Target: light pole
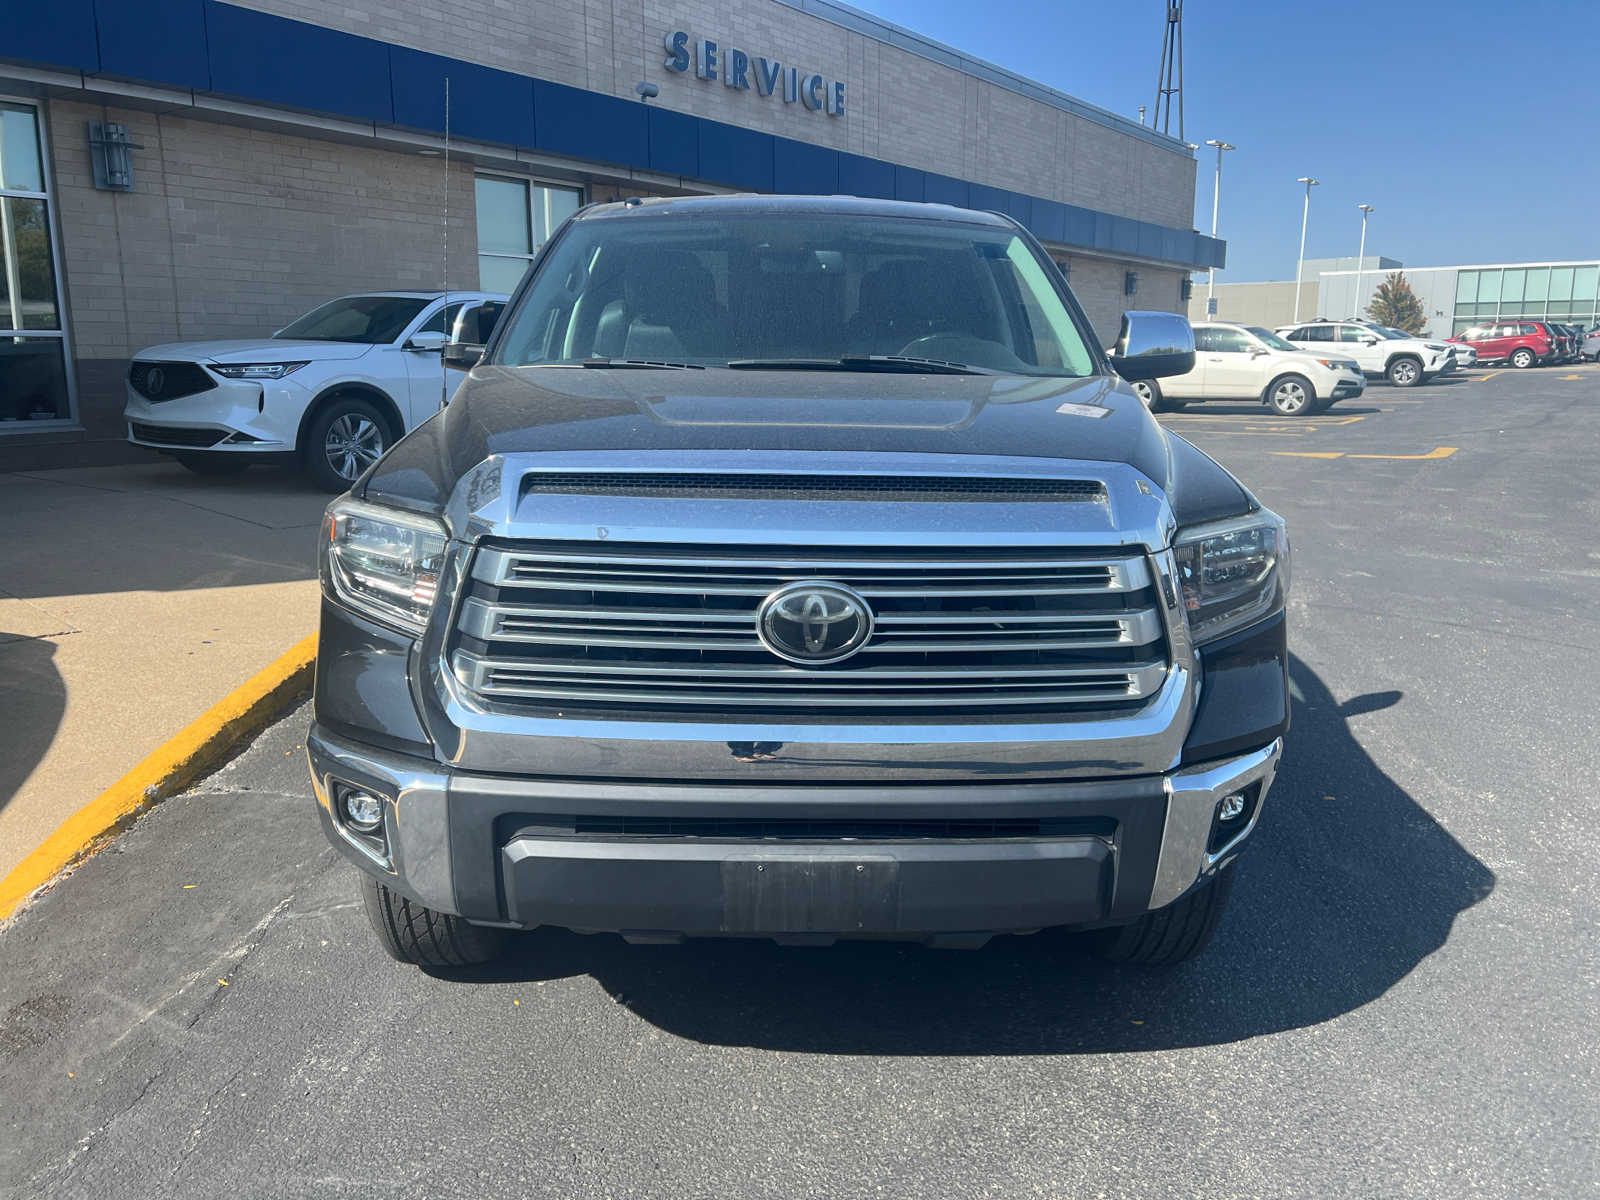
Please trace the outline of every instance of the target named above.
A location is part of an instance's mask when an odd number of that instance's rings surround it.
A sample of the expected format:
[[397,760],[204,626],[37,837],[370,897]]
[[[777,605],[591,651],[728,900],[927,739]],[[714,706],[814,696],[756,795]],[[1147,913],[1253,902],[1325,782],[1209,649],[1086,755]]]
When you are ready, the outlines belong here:
[[[1214,179],[1213,216],[1211,227],[1211,237],[1215,240],[1218,230],[1218,215],[1220,192],[1220,178],[1222,167],[1222,155],[1225,150],[1236,150],[1236,146],[1219,139],[1207,139],[1205,144],[1217,148],[1217,161]],[[1208,317],[1214,317],[1216,313],[1216,304],[1214,296],[1215,268],[1213,264],[1208,271],[1208,287],[1206,312]]]
[[1363,212],[1361,228],[1360,247],[1358,253],[1358,257],[1355,287],[1354,307],[1352,317],[1357,319],[1360,314],[1360,307],[1362,276],[1364,264],[1364,249],[1367,220],[1374,207],[1368,204],[1360,204],[1356,206]]
[[1299,257],[1297,263],[1296,288],[1293,321],[1298,323],[1301,294],[1301,281],[1303,270],[1304,251],[1309,211],[1309,200],[1312,187],[1319,185],[1320,181],[1310,176],[1297,178],[1297,181],[1305,185],[1305,195],[1300,242]]

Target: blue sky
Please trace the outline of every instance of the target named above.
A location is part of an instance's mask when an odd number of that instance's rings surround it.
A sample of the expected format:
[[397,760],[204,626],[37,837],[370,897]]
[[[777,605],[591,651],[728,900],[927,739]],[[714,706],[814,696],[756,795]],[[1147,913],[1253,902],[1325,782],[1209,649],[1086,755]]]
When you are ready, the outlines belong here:
[[[1219,233],[1230,245],[1224,279],[1294,278],[1303,193],[1296,177],[1315,176],[1306,256],[1355,255],[1360,231],[1359,203],[1373,204],[1366,249],[1418,265],[1600,257],[1600,2],[1547,0],[1527,5],[1499,0],[1349,0],[1313,5],[1247,0],[1192,0],[1184,6],[1185,136],[1191,143],[1217,136],[1239,147],[1224,156]],[[857,6],[1098,105],[1136,118],[1139,104],[1154,105],[1165,0],[852,0]],[[1202,146],[1196,189],[1195,228],[1209,230],[1215,152]]]

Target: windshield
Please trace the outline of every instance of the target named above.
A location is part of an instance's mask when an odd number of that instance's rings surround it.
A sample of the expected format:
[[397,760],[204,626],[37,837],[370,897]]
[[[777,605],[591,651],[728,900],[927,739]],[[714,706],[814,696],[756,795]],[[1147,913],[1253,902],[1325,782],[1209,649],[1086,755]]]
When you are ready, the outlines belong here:
[[1407,340],[1412,336],[1393,328],[1373,325],[1367,327],[1381,336],[1389,340]]
[[275,333],[274,338],[302,341],[328,341],[377,344],[393,342],[429,301],[422,298],[382,296],[355,296],[329,301]]
[[1248,332],[1271,349],[1281,351],[1300,352],[1302,348],[1291,343],[1268,329],[1261,327],[1246,327]]
[[686,217],[666,213],[579,221],[568,227],[510,320],[495,361],[510,365],[647,361],[710,367],[774,365],[789,369],[872,369],[872,356],[901,356],[1014,374],[1078,377],[1094,373],[1093,355],[1040,260],[1011,230],[962,223],[848,214],[802,215],[738,214]]

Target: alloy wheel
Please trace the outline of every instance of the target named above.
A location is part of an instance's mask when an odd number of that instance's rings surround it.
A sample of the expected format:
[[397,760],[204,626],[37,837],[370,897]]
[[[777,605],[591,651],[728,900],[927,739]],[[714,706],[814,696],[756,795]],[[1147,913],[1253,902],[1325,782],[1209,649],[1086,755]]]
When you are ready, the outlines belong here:
[[1303,385],[1293,380],[1286,380],[1277,385],[1273,392],[1273,407],[1282,414],[1291,415],[1301,412],[1307,405],[1307,395]]
[[1394,383],[1401,386],[1408,386],[1416,381],[1418,373],[1416,365],[1408,360],[1396,364],[1391,370],[1391,378]]
[[336,418],[330,425],[324,441],[324,452],[329,465],[341,478],[352,482],[381,456],[384,449],[382,431],[375,422],[357,413],[345,413]]

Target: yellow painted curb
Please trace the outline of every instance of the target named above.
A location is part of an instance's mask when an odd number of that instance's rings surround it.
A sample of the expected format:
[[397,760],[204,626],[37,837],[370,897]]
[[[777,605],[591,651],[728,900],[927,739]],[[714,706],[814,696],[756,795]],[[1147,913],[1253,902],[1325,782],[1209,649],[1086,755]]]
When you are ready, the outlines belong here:
[[62,870],[87,856],[151,805],[184,789],[222,762],[233,748],[265,727],[293,700],[310,688],[317,638],[310,634],[211,707],[63,823],[0,882],[0,920],[6,919],[30,895],[53,880]]

